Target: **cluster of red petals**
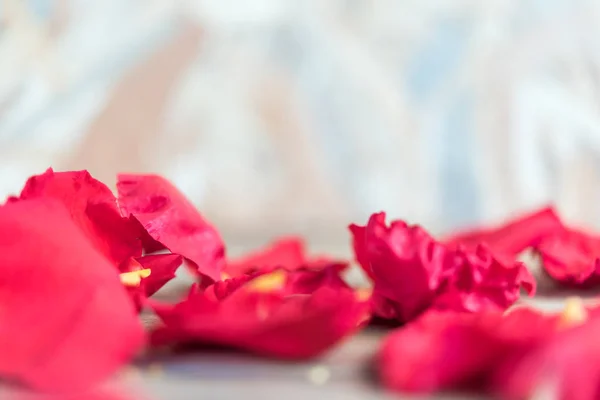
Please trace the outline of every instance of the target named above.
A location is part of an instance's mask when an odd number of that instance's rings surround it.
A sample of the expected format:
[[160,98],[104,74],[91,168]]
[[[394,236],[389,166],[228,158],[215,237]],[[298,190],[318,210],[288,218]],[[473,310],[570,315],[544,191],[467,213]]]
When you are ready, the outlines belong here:
[[480,243],[485,243],[496,255],[505,259],[514,259],[524,251],[530,249],[539,255],[544,271],[557,283],[584,288],[600,284],[600,236],[570,227],[564,224],[552,207],[546,207],[531,213],[515,218],[500,226],[458,233],[446,239],[444,243],[452,246],[461,245],[471,247]]
[[348,264],[344,261],[320,257],[308,257],[302,239],[295,237],[286,237],[272,243],[241,258],[227,261],[224,273],[227,278],[203,288],[194,284],[187,298],[177,304],[167,305],[152,301],[153,309],[163,322],[151,335],[152,344],[157,346],[178,344],[215,345],[230,347],[262,355],[287,359],[300,359],[318,356],[357,330],[370,318],[370,307],[367,300],[347,284],[341,275]]
[[[170,182],[156,175],[122,175],[117,178],[118,197],[86,171],[55,172],[50,169],[44,173],[30,178],[19,196],[11,197],[0,209],[0,249],[4,253],[0,283],[0,376],[42,391],[70,391],[87,389],[112,374],[141,350],[147,335],[140,323],[138,312],[146,305],[153,307],[163,322],[150,336],[151,344],[202,343],[224,345],[280,358],[306,358],[321,354],[358,329],[369,319],[370,305],[360,293],[346,284],[341,275],[349,263],[345,261],[307,255],[302,238],[288,237],[275,241],[267,247],[237,259],[226,260],[224,244],[218,232]],[[161,304],[149,298],[174,277],[184,258],[200,280],[182,302],[171,305]]]
[[154,309],[164,323],[151,334],[152,343],[158,345],[191,343],[232,347],[258,354],[286,359],[303,359],[317,356],[328,350],[344,338],[357,331],[368,318],[369,312],[368,303],[362,299],[340,279],[333,278],[337,272],[332,268],[321,271],[290,271],[279,269],[242,276],[215,283],[203,292],[195,285],[186,299],[175,305],[154,304]]
[[600,389],[600,347],[597,343],[596,334],[600,328],[600,320],[596,312],[587,322],[571,321],[563,316],[547,314],[528,308],[518,308],[505,315],[498,312],[484,312],[475,314],[431,311],[401,329],[396,330],[385,339],[379,353],[378,364],[381,381],[387,387],[396,391],[429,393],[447,389],[480,390],[498,394],[505,399],[518,399],[533,398],[535,393],[547,388],[551,397],[563,400],[595,400]]
[[[140,351],[147,338],[137,314],[148,299],[173,278],[184,258],[191,262],[200,275],[214,280],[219,278],[224,262],[223,244],[218,234],[176,189],[162,178],[150,175],[131,175],[119,177],[119,198],[104,184],[96,180],[86,171],[55,172],[51,168],[44,173],[30,178],[19,195],[11,197],[0,209],[0,249],[3,253],[0,278],[0,377],[43,391],[71,391],[85,389],[108,377]],[[153,251],[166,248],[174,250],[170,253],[148,254]]]
[[[515,311],[504,317],[502,313],[495,311],[479,313],[462,313],[431,311],[401,329],[396,330],[387,337],[381,347],[379,355],[379,368],[381,379],[386,386],[392,389],[410,392],[432,392],[445,389],[479,388],[486,383],[501,359],[506,356],[508,350],[531,346],[550,331],[546,326],[546,320],[542,315],[528,309]],[[522,338],[519,333],[527,333]]]
[[366,226],[351,225],[356,259],[374,284],[372,299],[375,314],[384,318],[407,322],[415,318],[428,309],[435,308],[449,310],[478,312],[488,310],[504,310],[516,301],[522,288],[532,295],[535,291],[535,281],[522,263],[497,256],[483,243],[472,246],[458,244],[450,245],[437,241],[418,225],[411,226],[403,221],[394,221],[388,226],[385,220],[385,213],[378,213],[371,216]]
[[[150,256],[143,256],[144,247],[148,253],[147,239],[151,235],[130,214],[129,209],[120,204],[125,200],[118,200],[108,187],[94,178],[86,171],[55,172],[49,168],[45,173],[29,178],[19,196],[9,198],[8,203],[15,203],[34,199],[45,202],[52,201],[60,204],[65,208],[71,219],[88,241],[114,265],[116,271],[123,272],[145,269],[151,270],[151,275],[143,280],[143,284],[130,290],[138,305],[146,297],[152,294],[174,277],[175,270],[181,265],[183,254],[162,254]],[[156,182],[155,193],[164,193],[164,179],[149,175],[128,176],[129,180]],[[181,208],[185,210],[188,204],[180,193],[170,186],[171,203],[182,203]],[[181,229],[178,236],[187,240],[189,230]],[[223,260],[215,260],[210,269],[219,268]],[[211,236],[215,229],[206,223],[207,236]],[[165,229],[173,236],[174,226],[168,223]],[[214,246],[224,247],[217,235]],[[141,194],[140,203],[148,199],[145,194]],[[154,229],[152,233],[162,235],[162,231]],[[197,211],[195,219],[203,219]]]
[[[600,237],[565,226],[552,208],[545,208],[495,227],[466,231],[438,241],[421,227],[396,220],[387,225],[384,212],[372,215],[366,226],[350,225],[356,259],[374,285],[367,294],[348,285],[343,277],[348,261],[309,255],[301,238],[285,237],[239,258],[226,258],[222,236],[168,180],[156,175],[119,175],[116,194],[85,171],[57,172],[50,170],[30,178],[19,196],[11,197],[0,209],[0,249],[3,255],[0,277],[0,377],[43,391],[69,391],[87,389],[109,376],[138,353],[146,342],[155,346],[187,344],[229,347],[270,357],[300,359],[319,356],[365,325],[372,315],[406,324],[386,338],[378,358],[382,381],[395,390],[429,392],[450,388],[486,388],[514,400],[528,397],[543,383],[552,378],[562,399],[592,399],[589,393],[599,393],[600,347],[592,339],[600,328],[600,312],[594,310],[585,325],[564,327],[563,319],[520,308],[507,314],[505,310],[518,300],[521,289],[532,295],[537,287],[534,279],[517,257],[526,249],[536,250],[548,274],[560,283],[584,286],[599,283]],[[174,304],[162,304],[151,297],[173,278],[184,260],[198,280],[185,298]],[[160,323],[145,333],[137,314],[147,305],[160,317]],[[575,372],[569,367],[584,359],[595,367]]]

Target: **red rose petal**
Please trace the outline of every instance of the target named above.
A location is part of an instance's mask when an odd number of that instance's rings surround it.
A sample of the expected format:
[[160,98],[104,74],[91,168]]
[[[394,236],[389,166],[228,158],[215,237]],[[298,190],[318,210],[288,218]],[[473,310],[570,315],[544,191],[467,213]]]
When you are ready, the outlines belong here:
[[518,299],[520,288],[523,287],[531,293],[535,292],[535,282],[522,263],[511,262],[507,264],[482,246],[467,250],[464,246],[457,246],[451,249],[435,240],[419,226],[410,226],[402,221],[393,221],[390,226],[386,226],[384,213],[372,215],[366,227],[351,225],[350,229],[353,235],[356,257],[362,267],[374,282],[373,297],[374,313],[383,318],[393,317],[402,322],[410,321],[429,308],[433,306],[456,311],[481,311],[508,307]]
[[157,345],[180,343],[195,343],[224,345],[268,356],[289,359],[299,359],[317,356],[330,348],[343,338],[356,331],[365,319],[368,309],[367,302],[358,300],[353,290],[336,290],[326,286],[321,287],[309,295],[294,294],[289,295],[283,291],[270,290],[269,282],[257,281],[262,278],[271,278],[263,275],[247,281],[219,300],[214,297],[214,292],[208,291],[209,295],[195,290],[187,299],[173,307],[156,305],[155,310],[165,324],[152,334],[153,343]]
[[[370,249],[371,247],[370,242],[372,241],[367,239],[367,233],[368,225],[364,227],[352,223],[349,227],[352,237],[352,243],[356,261],[371,280],[375,278],[371,264],[371,255],[372,251]],[[381,213],[375,214],[369,219],[369,225],[372,220],[376,223],[380,222],[385,223],[385,213]]]
[[246,283],[251,280],[257,275],[261,275],[264,273],[256,273],[252,274],[246,274],[242,275],[216,282],[212,284],[205,288],[204,292],[204,296],[212,300],[219,301],[224,299],[233,293],[242,286]]
[[[366,227],[351,225],[350,229],[355,237],[355,250],[361,266],[374,281],[373,296],[386,298],[390,303],[395,305],[397,314],[402,321],[407,321],[417,316],[433,303],[437,291],[453,268],[454,262],[453,256],[449,254],[445,247],[438,243],[421,228],[417,226],[409,226],[401,221],[395,221],[388,227],[385,223],[385,213],[378,213],[371,217]],[[364,239],[359,243],[358,238]]]
[[181,313],[178,319],[161,315],[167,325],[153,334],[154,343],[191,342],[226,345],[273,357],[294,359],[314,357],[327,350],[343,338],[356,330],[363,317],[352,292],[345,292],[342,296],[337,292],[324,287],[313,295],[297,296],[282,300],[280,296],[273,294],[256,293],[242,296],[243,291],[235,293],[220,303],[204,304],[194,299],[193,308],[177,309],[176,312]]
[[144,287],[146,296],[150,297],[163,287],[168,282],[175,278],[177,269],[182,265],[183,259],[180,255],[174,254],[157,254],[155,255],[150,255],[138,258],[137,261],[143,269],[148,269],[152,272],[148,277],[143,279],[142,283]]
[[537,342],[537,346],[533,346],[526,351],[519,352],[513,351],[496,371],[494,376],[495,390],[501,394],[503,399],[515,399],[534,398],[536,393],[549,392],[546,397],[564,400],[596,400],[600,393],[600,343],[597,338],[600,327],[600,321],[597,310],[590,312],[590,319],[584,323],[576,320],[574,326],[564,325],[545,340]]
[[126,292],[120,282],[117,271],[73,222],[72,218],[61,204],[45,199],[19,201],[0,207],[0,250],[3,259],[0,272],[0,375],[26,383],[40,390],[64,391],[84,389],[107,377],[126,362],[138,351],[144,340],[144,332]]
[[119,197],[119,204],[124,215],[131,215],[137,219],[152,238],[166,247],[173,253],[179,254],[195,264],[197,272],[215,281],[221,279],[221,272],[224,262],[224,247],[221,237],[215,228],[207,222],[185,196],[164,178],[154,175],[119,175],[117,185]]
[[303,264],[306,258],[304,241],[298,237],[285,237],[277,240],[267,246],[267,247],[243,256],[237,259],[230,259],[227,263],[226,272],[231,276],[236,276],[247,273],[266,268],[286,267],[290,269]]
[[243,256],[237,259],[228,260],[225,271],[230,276],[238,276],[247,273],[253,272],[267,268],[273,268],[282,267],[288,270],[292,270],[305,268],[314,269],[323,269],[331,265],[335,265],[339,269],[345,269],[348,264],[346,261],[333,259],[323,256],[314,258],[310,258],[307,254],[304,241],[298,237],[283,237],[273,242],[264,248]]
[[142,244],[143,249],[146,254],[151,253],[158,252],[166,249],[166,247],[161,243],[152,238],[140,222],[135,217],[131,216],[128,218],[135,227],[138,232],[138,235]]
[[542,390],[549,382],[557,392],[547,397],[568,400],[597,399],[600,370],[600,347],[597,343],[596,335],[600,328],[600,311],[593,309],[586,311],[579,299],[569,299],[562,314],[545,314],[530,308],[517,308],[504,315],[500,312],[466,313],[450,313],[430,312],[402,328],[395,331],[385,339],[378,358],[382,382],[389,388],[399,391],[428,392],[451,389],[481,389],[491,393],[500,393],[506,399],[518,399],[533,398],[538,390]]
[[156,254],[129,260],[121,266],[121,281],[125,285],[130,296],[138,311],[141,311],[144,305],[150,297],[163,287],[166,283],[175,278],[177,269],[181,266],[183,259],[181,256],[174,254]]
[[303,294],[310,294],[322,287],[328,287],[334,290],[351,290],[350,286],[347,284],[340,274],[340,270],[337,265],[333,264],[323,268],[311,269],[313,268],[300,269],[288,272],[284,290],[288,293]]
[[[50,168],[43,174],[30,177],[26,183],[18,199],[53,199],[62,203],[69,212],[73,221],[85,234],[95,247],[107,257],[114,265],[118,265],[130,257],[136,257],[142,255],[142,249],[137,229],[126,219],[122,217],[118,208],[116,198],[108,187],[95,179],[86,171],[55,172]],[[10,202],[19,201],[14,197]]]
[[[464,232],[452,236],[443,242],[451,248],[463,246],[471,249],[481,244],[485,244],[493,251],[496,258],[503,259],[506,264],[524,250],[530,248],[534,248],[540,256],[545,271],[556,281],[562,284],[584,288],[600,284],[600,236],[584,232],[565,226],[552,207],[547,207],[534,212],[514,219],[498,227]],[[525,275],[523,279],[531,279]]]
[[560,283],[568,285],[585,286],[600,283],[600,238],[593,235],[572,229],[565,228],[561,232],[545,238],[538,245],[536,249],[540,256],[544,270],[555,280]]
[[462,248],[457,248],[457,264],[454,274],[448,278],[446,289],[439,292],[434,307],[456,311],[478,312],[488,310],[505,310],[517,301],[522,287],[530,295],[534,295],[536,288],[535,280],[523,263],[517,262],[505,264],[499,260],[485,246],[479,246],[473,251],[468,251]]
[[247,283],[254,280],[252,285],[264,292],[279,292],[286,295],[311,294],[320,288],[327,287],[336,290],[353,290],[344,280],[341,276],[339,267],[335,264],[321,269],[311,269],[305,268],[293,270],[288,270],[284,268],[266,268],[250,273],[245,274],[214,283],[206,288],[204,294],[212,299],[218,300],[222,300],[227,297]]
[[533,310],[524,308],[515,311],[504,317],[501,312],[465,313],[449,313],[431,312],[402,328],[396,330],[385,339],[379,354],[379,371],[383,384],[392,390],[408,392],[432,392],[449,389],[464,389],[487,388],[498,367],[506,357],[526,351],[551,333],[555,325],[555,320]]
[[500,349],[489,335],[478,327],[479,319],[486,318],[501,319],[501,314],[439,314],[425,314],[423,318],[395,331],[385,339],[379,354],[379,370],[382,382],[389,389],[407,392],[432,392],[444,389],[478,385],[479,374],[492,363]]
[[543,238],[556,232],[562,231],[564,226],[553,207],[545,207],[531,213],[519,216],[508,221],[508,222],[497,227],[461,232],[441,241],[450,247],[458,245],[465,246],[469,248],[473,248],[481,244],[486,244],[498,257],[506,256],[512,259],[528,248],[537,246]]

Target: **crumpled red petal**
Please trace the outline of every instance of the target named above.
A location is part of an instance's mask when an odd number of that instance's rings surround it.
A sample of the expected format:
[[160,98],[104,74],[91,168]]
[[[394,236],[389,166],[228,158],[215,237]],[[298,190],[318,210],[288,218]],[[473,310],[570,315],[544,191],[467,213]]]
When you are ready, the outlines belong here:
[[498,259],[486,247],[479,245],[472,252],[460,247],[456,251],[456,263],[453,274],[448,278],[444,290],[439,291],[434,303],[434,308],[456,311],[479,312],[489,310],[505,310],[518,300],[521,288],[531,295],[535,294],[536,286],[535,280],[524,264],[520,262],[505,264]]
[[142,248],[137,229],[129,220],[121,216],[115,196],[107,186],[95,179],[86,171],[55,172],[50,168],[43,174],[30,177],[27,181],[19,197],[10,198],[9,202],[30,199],[52,199],[63,204],[69,212],[72,219],[98,250],[117,266],[131,257],[141,256]]
[[568,227],[561,221],[555,210],[551,207],[547,207],[513,219],[501,226],[458,233],[442,241],[450,247],[461,246],[472,248],[482,243],[486,244],[494,253],[496,257],[506,260],[513,260],[521,252],[530,248],[534,249],[540,257],[543,266],[548,275],[560,284],[579,287],[586,287],[600,284],[600,237],[592,234]]
[[250,281],[255,280],[254,285],[257,286],[258,278],[263,277],[260,283],[261,291],[276,292],[286,295],[311,294],[322,287],[327,287],[333,290],[342,290],[355,291],[345,281],[341,275],[341,271],[336,264],[332,264],[323,268],[305,268],[290,270],[283,268],[277,268],[266,267],[256,271],[237,276],[214,283],[206,288],[204,294],[212,299],[218,300],[222,300]]
[[520,352],[514,351],[506,359],[502,366],[497,368],[494,378],[494,388],[504,399],[517,400],[528,398],[544,398],[542,393],[546,394],[546,398],[552,398],[560,400],[596,400],[600,394],[600,343],[597,339],[600,331],[600,316],[597,309],[589,311],[590,316],[588,320],[572,326],[563,327],[554,331],[554,335],[548,335],[545,340],[539,341],[527,351]]
[[86,389],[109,376],[136,354],[144,342],[144,332],[130,300],[120,281],[117,269],[101,254],[76,225],[64,206],[53,200],[20,200],[0,207],[0,251],[3,255],[0,270],[0,351],[0,376],[19,381],[39,390],[52,391],[65,391]]
[[445,247],[435,241],[428,233],[418,226],[409,226],[402,221],[393,221],[389,227],[385,224],[385,212],[372,215],[365,227],[351,225],[350,229],[354,237],[354,243],[357,259],[363,269],[374,281],[373,298],[382,297],[395,306],[397,318],[407,321],[416,317],[433,303],[436,293],[453,269],[454,259]]
[[119,204],[123,214],[127,216],[131,215],[140,222],[153,240],[162,244],[173,253],[181,255],[194,264],[196,272],[215,281],[220,280],[225,260],[225,251],[223,242],[218,232],[210,223],[206,221],[189,200],[170,183],[165,178],[155,175],[123,175],[118,176],[117,188]]
[[498,313],[484,314],[427,313],[421,318],[401,329],[396,330],[385,339],[381,348],[378,359],[379,372],[382,383],[389,389],[405,392],[433,392],[449,388],[453,389],[471,386],[480,386],[478,374],[492,363],[498,350],[492,339],[478,327],[479,320],[485,318],[498,320],[502,317]]
[[513,259],[526,249],[535,247],[547,236],[563,230],[564,226],[553,207],[548,206],[533,212],[513,218],[500,226],[483,229],[472,230],[456,233],[449,237],[442,240],[442,242],[450,247],[461,245],[469,248],[473,248],[481,244],[485,244],[489,248],[499,257],[507,257]]
[[536,249],[541,259],[543,268],[553,279],[561,284],[579,286],[590,286],[600,283],[600,237],[573,229],[565,228],[560,232],[547,237],[538,244]]
[[154,303],[155,310],[165,324],[152,333],[152,342],[156,345],[184,343],[196,343],[228,346],[262,355],[286,359],[302,359],[316,356],[324,352],[358,329],[368,314],[368,302],[359,300],[353,290],[337,290],[325,285],[318,288],[310,294],[291,294],[283,290],[264,290],[263,283],[258,284],[258,279],[265,278],[265,275],[258,275],[240,284],[239,278],[233,278],[234,286],[228,288],[229,292],[224,291],[217,299],[214,295],[215,291],[209,288],[205,294],[194,288],[186,300],[174,306],[164,306]]
[[225,271],[228,275],[232,277],[254,272],[268,268],[282,267],[288,270],[292,270],[304,268],[317,269],[322,269],[332,265],[336,265],[338,269],[345,269],[348,265],[347,261],[333,259],[326,257],[308,257],[306,247],[303,238],[292,236],[281,238],[271,243],[263,249],[260,249],[236,259],[228,259]]
[[531,294],[535,292],[535,281],[522,263],[501,261],[485,247],[480,245],[471,250],[459,245],[451,249],[434,239],[421,227],[408,225],[402,221],[393,221],[388,227],[385,222],[385,213],[379,213],[371,216],[366,227],[351,225],[350,229],[354,238],[354,247],[357,261],[374,282],[373,295],[374,313],[380,317],[394,319],[404,322],[410,321],[429,308],[434,307],[458,311],[482,311],[490,309],[504,309],[518,299],[521,286]]
[[[221,281],[215,282],[207,287],[203,291],[204,296],[212,300],[219,301],[224,299],[248,282],[258,276],[268,272],[259,272],[246,274],[227,279]],[[202,291],[197,285],[192,287],[192,292],[202,292]]]
[[310,294],[322,287],[327,287],[337,291],[353,290],[342,277],[339,265],[333,264],[322,268],[304,268],[288,272],[284,288],[287,293],[294,294]]
[[556,320],[532,309],[522,308],[515,310],[506,316],[499,312],[468,313],[440,312],[432,311],[408,325],[393,332],[384,341],[379,353],[378,362],[380,377],[385,386],[396,391],[429,393],[449,389],[488,389],[500,364],[512,354],[519,354],[526,351],[551,334],[555,328]]
[[597,342],[597,333],[600,329],[600,308],[585,308],[580,299],[568,299],[563,312],[558,314],[548,314],[526,307],[517,308],[504,315],[498,312],[489,312],[472,314],[431,312],[402,328],[395,331],[385,339],[378,358],[380,375],[384,384],[391,389],[408,392],[431,392],[450,389],[480,389],[487,393],[500,394],[503,399],[516,400],[537,397],[538,392],[549,391],[545,397],[540,394],[540,398],[556,398],[563,400],[596,400],[600,389],[600,346]]
[[170,281],[175,278],[177,269],[182,265],[183,259],[180,255],[174,254],[155,254],[137,258],[137,262],[141,265],[142,269],[148,269],[152,272],[147,278],[142,279],[141,283],[144,288],[146,297],[150,297],[154,294]]
[[183,259],[180,255],[172,254],[156,254],[135,258],[131,258],[125,263],[121,265],[120,272],[124,274],[137,271],[149,271],[149,276],[140,275],[136,276],[134,282],[130,283],[124,282],[128,292],[138,311],[141,311],[146,301],[166,284],[170,281],[175,278],[177,269],[182,265]]
[[233,277],[267,268],[284,267],[291,269],[302,265],[306,259],[305,252],[306,254],[304,241],[298,237],[283,237],[266,246],[266,248],[255,251],[236,259],[229,259],[225,270],[227,274]]

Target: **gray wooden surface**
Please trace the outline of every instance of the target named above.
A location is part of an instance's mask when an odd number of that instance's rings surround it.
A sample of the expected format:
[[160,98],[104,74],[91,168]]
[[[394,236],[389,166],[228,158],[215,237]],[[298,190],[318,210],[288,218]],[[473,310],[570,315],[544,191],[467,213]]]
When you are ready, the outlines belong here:
[[365,399],[386,397],[372,381],[368,367],[383,333],[375,331],[368,331],[347,341],[322,358],[310,362],[300,363],[286,363],[233,353],[202,353],[168,356],[144,363],[139,370],[141,374],[137,378],[156,400],[169,399],[185,400],[190,399],[219,399],[244,397],[251,399],[305,399],[311,397],[341,399]]
[[[194,353],[182,355],[158,357],[143,363],[137,369],[128,379],[131,384],[149,395],[148,400],[246,399],[284,399],[288,400],[323,399],[398,399],[398,395],[387,393],[376,384],[371,368],[371,361],[385,332],[378,329],[369,329],[343,343],[322,358],[310,362],[298,363],[287,363],[263,359],[232,353]],[[444,398],[465,398],[459,394],[446,396]]]

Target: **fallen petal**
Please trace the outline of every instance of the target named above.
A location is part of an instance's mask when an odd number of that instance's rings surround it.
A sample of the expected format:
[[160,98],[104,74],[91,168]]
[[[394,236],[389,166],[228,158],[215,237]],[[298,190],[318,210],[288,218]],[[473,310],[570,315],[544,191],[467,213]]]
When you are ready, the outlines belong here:
[[418,225],[411,226],[402,221],[393,221],[387,226],[383,212],[371,216],[366,226],[350,225],[353,236],[356,259],[374,283],[372,298],[373,311],[376,316],[396,320],[401,323],[410,321],[429,309],[436,308],[452,311],[468,311],[475,312],[506,309],[518,299],[521,287],[533,295],[535,291],[535,281],[522,263],[500,259],[485,246],[481,245],[470,248],[460,245],[451,248],[437,241]]
[[167,248],[173,253],[181,255],[194,264],[196,272],[215,281],[221,280],[221,271],[224,265],[224,245],[218,232],[210,223],[206,221],[188,199],[164,178],[156,175],[119,175],[117,185],[121,210],[125,216],[131,215],[138,220],[152,239]]
[[368,315],[368,306],[366,302],[359,301],[353,290],[334,290],[328,287],[323,287],[308,295],[288,295],[281,291],[267,291],[253,287],[251,280],[220,300],[196,291],[185,300],[173,307],[158,306],[154,309],[165,324],[152,333],[152,342],[156,345],[191,343],[224,345],[271,357],[290,359],[300,359],[313,357],[325,352],[344,338],[357,331]]
[[289,271],[300,269],[313,269],[315,270],[324,269],[330,266],[335,265],[337,269],[342,270],[348,266],[348,262],[324,256],[314,257],[310,257],[307,253],[303,239],[299,237],[292,236],[278,239],[268,245],[264,249],[259,249],[241,257],[236,259],[231,259],[227,261],[227,265],[225,270],[229,277],[233,277],[270,268],[284,268]]
[[593,235],[572,229],[565,228],[562,232],[547,237],[539,243],[536,249],[541,259],[542,265],[545,271],[556,281],[562,284],[582,287],[591,286],[600,283],[600,238]]
[[548,206],[527,214],[517,216],[505,223],[495,227],[459,232],[441,241],[449,246],[461,245],[468,248],[472,248],[484,244],[500,257],[505,256],[513,259],[526,249],[536,247],[544,237],[562,231],[564,226],[553,207]]
[[0,249],[3,261],[0,270],[0,356],[0,373],[4,378],[17,380],[39,390],[50,391],[73,391],[86,389],[109,376],[136,354],[144,342],[144,332],[115,268],[84,235],[62,204],[47,199],[16,201],[0,207]]
[[107,186],[95,179],[86,171],[55,172],[50,168],[43,174],[30,177],[27,181],[18,199],[14,197],[11,202],[30,199],[49,199],[62,203],[69,213],[73,221],[84,233],[90,242],[115,265],[119,265],[130,257],[136,257],[142,255],[142,249],[138,231],[129,220],[121,216],[115,196]]

